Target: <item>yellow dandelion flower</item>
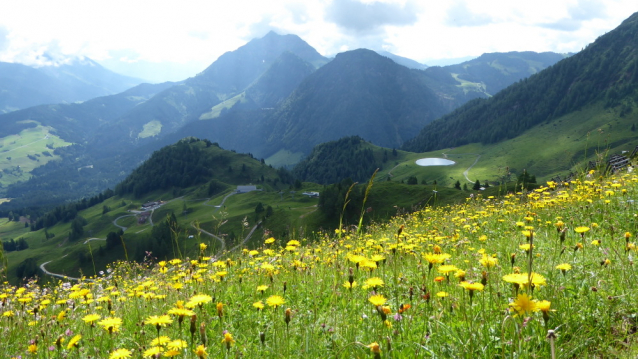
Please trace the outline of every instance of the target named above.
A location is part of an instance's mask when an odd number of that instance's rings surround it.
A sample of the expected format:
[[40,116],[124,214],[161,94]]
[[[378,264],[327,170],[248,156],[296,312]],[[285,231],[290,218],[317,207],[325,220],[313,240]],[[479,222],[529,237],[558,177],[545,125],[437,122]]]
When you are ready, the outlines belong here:
[[253,307],[254,307],[259,310],[262,310],[265,306],[263,302],[262,301],[258,301],[258,302],[253,303]]
[[78,348],[79,346],[79,341],[81,340],[82,336],[78,334],[79,335],[75,335],[69,342],[67,346],[67,349],[70,350],[74,348]]
[[579,226],[575,228],[574,227],[574,231],[582,235],[590,230],[590,228],[586,226]]
[[152,358],[156,357],[163,352],[163,348],[158,346],[154,346],[144,351],[143,356],[145,358]]
[[97,314],[89,314],[82,318],[83,321],[88,324],[92,324],[101,318],[101,316]]
[[386,299],[383,295],[378,294],[372,296],[368,299],[370,303],[372,303],[375,307],[384,305],[385,304],[387,300]]
[[271,307],[275,307],[275,308],[284,304],[285,302],[284,298],[278,295],[273,295],[266,299],[266,304]]
[[374,289],[384,286],[384,282],[381,278],[377,277],[373,277],[369,278],[364,282],[363,289],[373,288]]
[[109,359],[126,359],[131,357],[132,353],[130,350],[122,348],[123,349],[117,349],[112,352],[109,357]]
[[511,311],[516,312],[516,315],[524,315],[529,314],[538,310],[535,300],[534,302],[531,297],[524,293],[518,295],[514,302],[509,303],[510,309]]
[[442,265],[437,268],[438,272],[442,273],[447,275],[452,272],[455,272],[459,269],[455,266],[453,265]]
[[199,345],[194,351],[194,352],[197,356],[199,359],[203,359],[208,357],[208,355],[206,351],[207,348],[203,345]]
[[195,295],[187,302],[186,307],[191,309],[197,306],[201,306],[212,301],[212,297],[208,295],[202,294],[198,294],[200,295]]
[[151,346],[163,346],[169,343],[172,340],[167,336],[161,336],[157,338],[154,338],[151,342]]

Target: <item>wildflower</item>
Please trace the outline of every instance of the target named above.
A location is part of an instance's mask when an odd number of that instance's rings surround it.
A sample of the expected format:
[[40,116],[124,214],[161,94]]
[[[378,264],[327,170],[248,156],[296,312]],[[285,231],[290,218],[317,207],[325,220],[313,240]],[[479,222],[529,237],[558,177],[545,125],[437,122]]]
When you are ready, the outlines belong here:
[[226,344],[227,351],[228,350],[229,350],[232,344],[236,342],[235,341],[233,338],[232,334],[226,331],[224,332],[224,336],[221,342],[222,344]]
[[381,306],[385,304],[387,300],[386,299],[383,295],[378,294],[372,296],[368,299],[370,303],[371,303],[376,307]]
[[560,264],[555,267],[556,269],[561,270],[562,273],[564,274],[568,271],[572,269],[571,265],[567,263],[562,263],[564,264]]
[[278,295],[273,295],[268,298],[267,297],[266,303],[271,307],[275,307],[275,308],[284,304],[285,302],[284,298]]
[[200,243],[199,248],[200,246],[200,251],[202,251],[202,252],[206,250],[208,246],[204,243]]
[[195,314],[192,310],[184,308],[173,308],[168,311],[168,314],[178,316],[178,322],[181,326],[181,324],[186,316],[191,316]]
[[363,287],[365,289],[371,288],[376,289],[379,287],[383,287],[384,286],[384,282],[381,278],[377,277],[372,277],[368,279],[367,279]]
[[95,322],[101,318],[100,315],[96,314],[89,314],[82,318],[82,320],[86,323],[91,325]]
[[256,290],[262,294],[270,287],[267,285],[259,285]]
[[172,323],[172,319],[167,315],[163,315],[159,316],[151,316],[146,319],[146,324],[153,325],[155,326],[159,334],[161,327],[167,326],[167,325]]
[[199,345],[194,351],[194,352],[197,356],[200,359],[204,359],[208,357],[208,355],[206,351],[207,348],[203,345]]
[[545,325],[549,320],[549,312],[551,311],[550,306],[551,308],[551,302],[546,300],[542,300],[542,301],[536,303],[536,306],[537,310],[542,312]]
[[171,341],[167,344],[167,348],[173,350],[179,350],[187,347],[188,345],[188,343],[186,341],[179,339]]
[[459,269],[455,272],[454,276],[460,280],[458,281],[462,281],[461,282],[465,281],[466,272],[460,269]]
[[145,358],[153,358],[158,356],[158,355],[162,353],[163,349],[163,348],[158,346],[154,346],[144,351],[143,356]]
[[574,229],[576,233],[578,233],[582,236],[580,237],[584,237],[584,234],[590,230],[590,228],[585,226],[579,226]]
[[524,293],[518,295],[514,302],[509,303],[510,310],[516,312],[517,315],[523,315],[537,311],[537,307],[536,302],[531,300],[531,297]]
[[79,335],[75,335],[69,342],[67,346],[67,349],[70,350],[74,348],[78,348],[79,346],[79,342],[82,337],[82,336],[78,334]]
[[109,359],[125,359],[130,358],[132,353],[130,350],[126,349],[116,349],[110,354]]
[[122,320],[120,318],[108,317],[97,323],[101,326],[111,334],[114,332],[117,332],[122,324]]
[[266,244],[271,244],[275,242],[275,238],[274,237],[270,237],[268,238],[263,242]]
[[441,276],[438,276],[434,278],[434,282],[440,283],[441,282],[445,280],[445,277]]
[[375,359],[381,358],[380,353],[381,352],[379,344],[376,342],[374,342],[366,346],[371,349],[371,351],[374,356]]
[[197,306],[201,308],[204,304],[208,303],[213,300],[212,299],[209,295],[201,294],[197,295],[192,296],[186,305],[187,308],[193,308]]
[[458,269],[456,266],[452,265],[442,265],[437,268],[437,270],[441,273],[447,275],[449,275],[449,273],[457,271]]
[[480,264],[487,268],[492,268],[498,264],[498,259],[491,256],[488,256],[484,254],[481,260],[479,260]]
[[258,302],[253,303],[253,307],[254,307],[259,310],[261,310],[265,307],[263,302],[262,301],[258,301]]
[[151,341],[151,346],[163,346],[170,342],[172,340],[167,336],[161,336],[157,338],[156,338]]
[[399,314],[401,314],[411,308],[411,305],[409,304],[401,304],[399,308]]
[[590,243],[595,246],[599,246],[601,243],[601,241],[599,240],[594,240]]
[[37,344],[33,343],[28,346],[27,351],[31,354],[36,354],[38,349],[37,346]]
[[446,292],[442,291],[438,292],[436,294],[437,297],[444,298],[450,295]]
[[219,318],[222,318],[223,316],[223,303],[219,302],[218,302],[216,306],[217,314]]

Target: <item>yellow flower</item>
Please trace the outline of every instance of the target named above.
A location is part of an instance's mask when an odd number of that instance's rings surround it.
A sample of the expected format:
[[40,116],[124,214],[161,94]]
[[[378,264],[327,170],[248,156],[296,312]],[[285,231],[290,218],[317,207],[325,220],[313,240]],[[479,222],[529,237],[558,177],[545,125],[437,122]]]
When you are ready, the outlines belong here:
[[130,350],[126,349],[116,349],[110,354],[109,359],[123,359],[130,358],[132,353]]
[[36,344],[30,344],[28,347],[27,351],[31,354],[33,354],[37,353],[37,349],[38,349]]
[[374,295],[369,298],[369,302],[373,304],[375,307],[384,305],[386,303],[386,299],[383,295],[377,294],[378,295]]
[[163,348],[158,346],[154,346],[144,351],[143,356],[145,358],[152,358],[162,353],[163,349]]
[[207,348],[203,345],[199,345],[194,351],[194,352],[198,357],[200,359],[207,358],[208,355],[206,351]]
[[234,342],[235,344],[235,340],[234,340],[232,335],[230,332],[226,332],[225,331],[224,336],[221,342],[222,344],[226,344],[227,349],[229,349]]
[[585,233],[590,230],[590,228],[585,226],[579,226],[574,229],[575,231],[576,232],[582,235]]
[[284,304],[285,302],[284,298],[278,295],[273,295],[266,299],[266,304],[271,307],[275,307],[275,308]]
[[481,260],[479,260],[480,264],[488,268],[492,268],[498,264],[498,259],[491,256],[488,256],[484,254]]
[[97,323],[110,333],[117,332],[122,324],[122,320],[120,318],[108,317]]
[[567,263],[563,263],[556,266],[555,268],[562,271],[563,273],[572,269],[572,267],[571,265]]
[[449,254],[439,254],[436,253],[432,254],[427,254],[423,257],[431,264],[440,264],[451,257]]
[[262,301],[258,301],[258,302],[253,303],[253,307],[258,308],[256,309],[261,310],[265,307],[263,302]]
[[384,286],[384,282],[381,278],[377,277],[372,277],[368,279],[367,279],[364,284],[363,289],[366,289],[371,288],[375,289],[379,287],[383,287]]
[[197,306],[201,306],[212,301],[212,297],[208,295],[202,294],[198,294],[200,295],[196,295],[192,296],[186,305],[187,308],[193,308]]
[[187,347],[188,345],[188,343],[186,341],[179,339],[171,341],[167,344],[167,348],[173,350],[179,350]]
[[450,295],[446,292],[442,291],[436,293],[436,296],[442,298],[449,296]]
[[145,322],[150,325],[154,325],[159,330],[160,328],[172,323],[172,319],[167,315],[155,316],[155,315],[147,318]]
[[265,290],[266,290],[270,287],[267,285],[261,285],[257,287],[257,291],[262,293],[263,294]]
[[531,299],[527,294],[523,293],[524,294],[519,294],[514,302],[509,303],[510,310],[516,312],[517,315],[523,315],[537,311],[537,307],[536,302]]
[[478,291],[483,291],[484,287],[484,285],[480,283],[473,283],[465,281],[458,284],[462,287],[471,292]]
[[265,244],[271,244],[275,242],[275,238],[273,237],[269,237],[271,238],[267,238],[265,241]]
[[441,273],[446,274],[446,275],[452,272],[454,272],[458,270],[458,269],[456,266],[452,265],[442,265],[437,268],[437,270]]
[[88,324],[91,324],[95,322],[101,318],[101,316],[97,314],[89,314],[82,318],[83,321]]
[[207,249],[207,245],[204,243],[200,243],[200,251],[205,251]]
[[376,342],[374,342],[366,346],[369,348],[370,348],[372,353],[375,354],[379,354],[380,352],[380,347],[378,343]]
[[74,348],[78,348],[79,346],[79,342],[82,337],[82,336],[78,334],[79,335],[75,335],[69,342],[67,346],[67,349],[70,350]]
[[167,336],[161,336],[157,338],[156,338],[151,341],[151,346],[163,346],[170,342],[172,340]]
[[550,311],[551,303],[551,302],[546,300],[542,300],[542,301],[536,303],[536,309],[544,313],[548,313]]

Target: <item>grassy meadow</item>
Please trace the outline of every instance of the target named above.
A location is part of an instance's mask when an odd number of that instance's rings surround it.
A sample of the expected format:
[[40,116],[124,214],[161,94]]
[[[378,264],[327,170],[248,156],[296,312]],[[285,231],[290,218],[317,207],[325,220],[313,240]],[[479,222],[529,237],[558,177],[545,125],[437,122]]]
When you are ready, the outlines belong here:
[[358,232],[353,227],[312,240],[305,236],[285,241],[265,234],[256,248],[230,253],[217,251],[202,240],[198,250],[170,261],[113,264],[106,273],[79,281],[62,280],[44,288],[33,283],[18,288],[5,284],[0,290],[0,329],[4,336],[1,357],[65,358],[219,358],[223,357],[284,358],[459,358],[631,358],[636,356],[638,275],[634,271],[638,178],[633,172],[605,178],[595,173],[565,184],[550,183],[533,191],[512,193],[501,197],[475,196],[461,204],[425,209]]
[[38,126],[23,130],[18,134],[0,138],[0,185],[5,187],[15,182],[27,180],[30,176],[30,172],[35,168],[43,165],[52,160],[59,159],[59,157],[53,153],[55,148],[67,146],[71,144],[50,133],[51,127],[38,125]]

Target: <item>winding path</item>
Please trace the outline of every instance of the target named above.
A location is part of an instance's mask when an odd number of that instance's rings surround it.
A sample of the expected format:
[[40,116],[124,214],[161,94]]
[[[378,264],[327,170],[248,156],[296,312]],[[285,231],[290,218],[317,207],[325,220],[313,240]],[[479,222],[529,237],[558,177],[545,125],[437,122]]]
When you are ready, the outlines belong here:
[[475,183],[475,181],[471,181],[468,176],[469,172],[474,165],[476,165],[476,164],[481,157],[481,155],[479,154],[473,164],[466,169],[463,173],[463,174],[468,182],[473,183]]
[[201,233],[203,233],[216,239],[220,242],[222,248],[221,249],[223,252],[226,248],[225,240],[224,239],[209,232],[203,229],[197,227],[193,224],[191,222],[191,227],[192,227],[197,230]]
[[128,227],[125,227],[117,224],[117,221],[123,218],[127,217],[136,216],[135,214],[129,214],[131,215],[126,215],[118,217],[112,221],[113,225],[114,225],[119,228],[123,231],[126,231]]
[[[42,264],[41,263],[40,268],[44,274],[54,277],[63,279],[68,280],[73,280],[78,281],[82,280],[80,278],[72,277],[60,274],[49,272],[45,267],[45,265],[53,261],[48,261]],[[59,259],[66,257],[66,255],[65,255]]]

